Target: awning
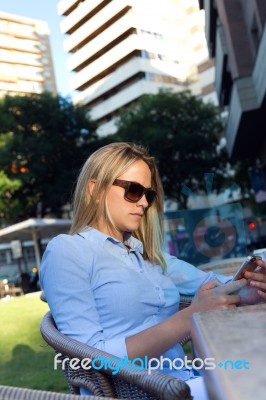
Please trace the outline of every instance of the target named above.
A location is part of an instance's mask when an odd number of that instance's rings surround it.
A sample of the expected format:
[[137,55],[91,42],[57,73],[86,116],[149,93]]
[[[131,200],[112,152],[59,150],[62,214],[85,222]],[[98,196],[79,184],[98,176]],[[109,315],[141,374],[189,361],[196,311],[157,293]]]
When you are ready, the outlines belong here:
[[33,218],[26,220],[2,229],[0,231],[0,243],[6,243],[15,240],[25,241],[26,240],[33,240],[35,252],[37,268],[40,266],[41,258],[39,243],[39,240],[43,238],[51,238],[61,233],[67,233],[69,229],[71,224],[71,220],[67,219],[40,219]]

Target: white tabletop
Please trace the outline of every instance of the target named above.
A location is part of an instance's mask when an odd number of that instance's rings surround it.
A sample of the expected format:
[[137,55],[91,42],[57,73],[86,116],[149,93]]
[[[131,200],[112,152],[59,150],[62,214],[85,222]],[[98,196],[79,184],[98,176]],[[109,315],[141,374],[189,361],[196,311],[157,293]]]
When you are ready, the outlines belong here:
[[203,359],[207,357],[214,358],[215,368],[207,370],[206,367],[202,369],[210,400],[266,400],[266,304],[260,304],[251,306],[239,307],[234,309],[221,311],[212,311],[201,313],[194,313],[193,318],[192,338],[196,356]]

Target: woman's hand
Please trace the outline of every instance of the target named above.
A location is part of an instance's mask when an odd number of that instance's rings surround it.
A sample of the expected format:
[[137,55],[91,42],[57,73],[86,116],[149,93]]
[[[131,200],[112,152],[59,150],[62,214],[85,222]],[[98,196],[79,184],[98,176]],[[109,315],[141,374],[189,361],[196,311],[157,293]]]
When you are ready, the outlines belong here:
[[230,282],[226,284],[221,284],[218,280],[213,280],[201,286],[195,299],[190,307],[193,309],[193,312],[199,312],[217,309],[225,309],[234,308],[240,301],[240,296],[236,294],[228,294],[238,290],[247,284],[246,279],[242,279],[234,282]]
[[256,262],[258,266],[256,270],[254,272],[250,272],[246,271],[244,275],[247,280],[249,285],[257,289],[257,293],[261,299],[262,299],[266,300],[266,265],[264,261],[262,260],[257,260]]

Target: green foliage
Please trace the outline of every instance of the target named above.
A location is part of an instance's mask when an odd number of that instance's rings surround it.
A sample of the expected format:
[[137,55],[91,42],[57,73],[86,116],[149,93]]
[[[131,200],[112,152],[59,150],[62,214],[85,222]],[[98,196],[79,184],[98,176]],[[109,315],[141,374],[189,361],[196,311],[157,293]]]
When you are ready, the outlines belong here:
[[188,92],[175,92],[163,90],[155,95],[145,95],[130,107],[123,110],[118,120],[118,133],[100,139],[95,135],[96,124],[91,120],[85,107],[80,105],[73,105],[69,99],[47,93],[24,96],[7,96],[0,100],[0,222],[11,223],[31,217],[43,217],[48,215],[62,217],[62,206],[69,202],[79,170],[89,155],[100,147],[114,141],[128,141],[142,144],[155,156],[162,180],[166,196],[178,201],[180,207],[186,208],[187,197],[182,195],[182,188],[184,184],[199,194],[204,188],[203,174],[213,172],[215,190],[219,192],[230,185],[234,179],[246,194],[251,189],[247,172],[248,166],[252,165],[252,160],[244,163],[239,159],[234,165],[236,178],[228,172],[231,168],[225,148],[217,153],[217,147],[223,134],[223,121],[218,108],[211,104],[207,104]]
[[[61,208],[69,200],[78,171],[89,154],[93,151],[97,137],[95,133],[96,125],[90,119],[86,108],[79,105],[73,105],[69,99],[47,93],[39,95],[19,96],[12,97],[7,95],[0,103],[0,167],[8,181],[5,186],[10,183],[10,191],[6,186],[5,193],[9,193],[9,206],[2,217],[7,223],[30,217],[43,216],[48,213],[57,216],[61,216]],[[1,188],[0,196],[3,200],[3,192]],[[1,182],[4,176],[0,176]]]
[[163,90],[155,95],[145,95],[135,104],[122,112],[117,122],[118,132],[109,139],[113,141],[129,141],[141,144],[148,148],[151,154],[155,156],[167,198],[177,199],[180,205],[186,207],[186,198],[180,193],[184,184],[192,189],[197,191],[202,189],[204,173],[215,172],[216,190],[220,190],[224,183],[228,158],[225,151],[221,151],[218,156],[217,148],[223,133],[223,122],[218,108],[209,103],[205,103],[187,91],[179,93]]
[[0,219],[2,219],[7,215],[11,216],[11,215],[15,214],[17,209],[19,209],[19,207],[18,200],[13,200],[10,205],[10,199],[12,199],[17,190],[19,190],[22,184],[22,182],[18,179],[9,179],[7,175],[2,171],[0,171]]

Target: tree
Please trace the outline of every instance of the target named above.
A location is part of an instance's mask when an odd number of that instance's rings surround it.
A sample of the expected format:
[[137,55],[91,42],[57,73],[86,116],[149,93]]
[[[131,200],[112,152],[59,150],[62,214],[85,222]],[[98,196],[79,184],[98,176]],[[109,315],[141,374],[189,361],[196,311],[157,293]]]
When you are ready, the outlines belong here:
[[192,190],[198,191],[204,189],[204,173],[216,173],[214,182],[217,190],[221,189],[224,183],[227,172],[228,158],[225,150],[216,151],[223,133],[223,122],[219,109],[210,103],[205,103],[187,91],[178,93],[162,89],[158,94],[144,96],[136,103],[122,112],[117,122],[118,132],[109,139],[115,141],[129,141],[141,144],[148,148],[151,154],[155,156],[164,187],[165,193],[168,198],[177,200],[182,208],[187,206],[187,197],[182,194],[182,188],[185,184]]
[[16,214],[16,210],[20,208],[18,200],[10,202],[10,200],[14,195],[14,194],[21,186],[21,181],[17,179],[9,179],[6,174],[2,171],[0,171],[0,220],[3,220],[5,216],[9,219],[10,219],[12,215]]
[[24,96],[5,96],[0,103],[0,168],[3,172],[0,178],[0,194],[1,204],[5,204],[7,196],[9,201],[5,211],[3,206],[1,217],[7,222],[12,222],[31,217],[50,215],[61,216],[62,208],[69,200],[78,171],[89,154],[93,151],[97,141],[97,137],[95,133],[96,125],[90,119],[86,108],[79,105],[73,105],[69,99],[47,93]]

